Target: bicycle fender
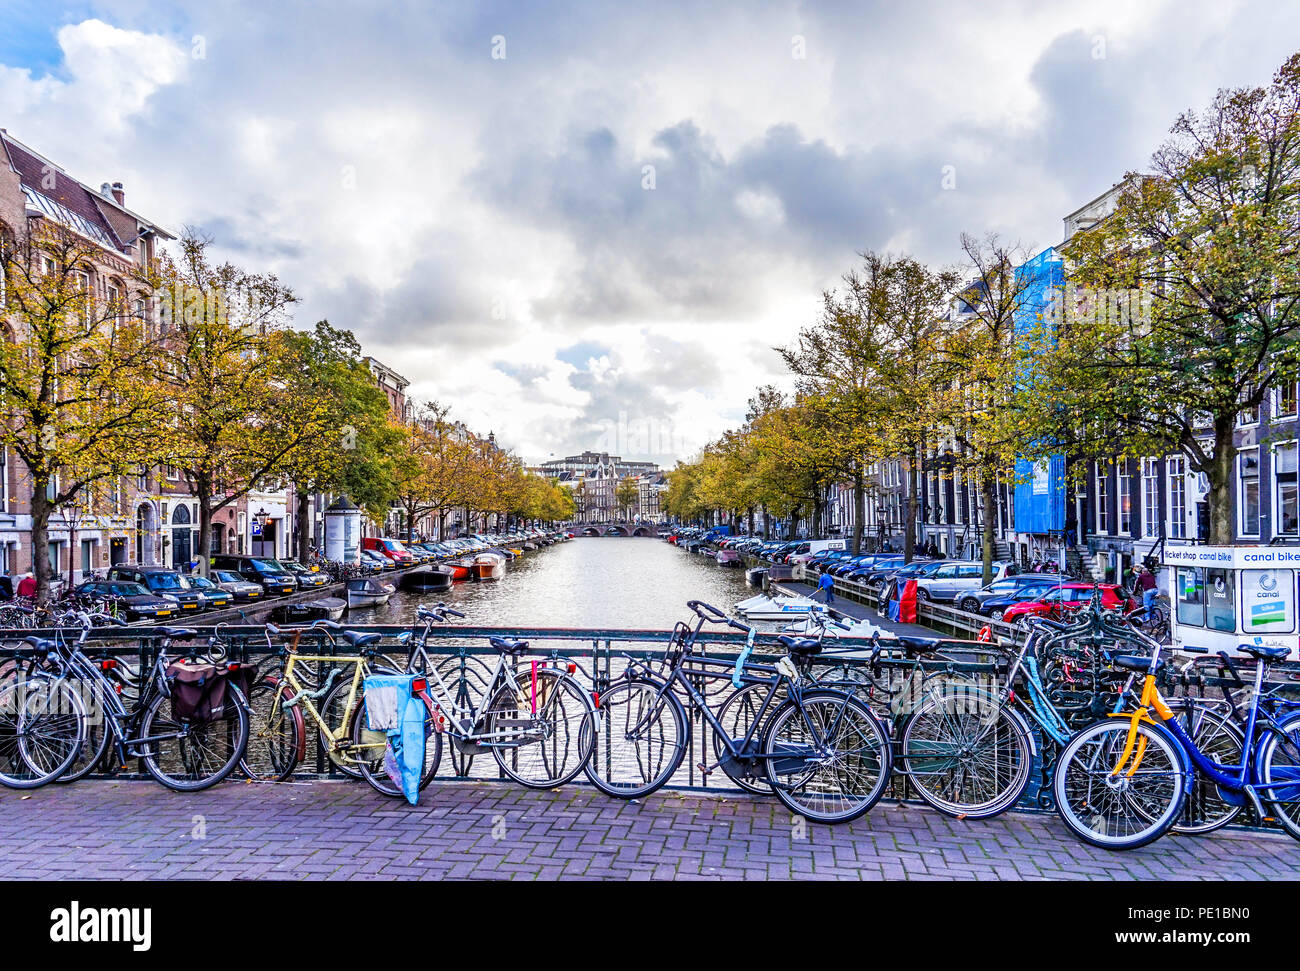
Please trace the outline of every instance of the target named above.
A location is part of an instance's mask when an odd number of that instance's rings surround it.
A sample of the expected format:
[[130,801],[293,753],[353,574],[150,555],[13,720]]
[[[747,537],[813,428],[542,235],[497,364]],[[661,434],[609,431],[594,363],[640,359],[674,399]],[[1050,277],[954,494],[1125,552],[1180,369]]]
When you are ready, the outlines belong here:
[[[1263,783],[1263,771],[1264,767],[1263,754],[1266,745],[1262,742],[1256,746],[1252,759],[1252,784],[1259,785]],[[1288,735],[1294,732],[1300,732],[1300,713],[1295,713],[1279,720],[1279,725]],[[1260,796],[1267,801],[1271,794],[1265,793]]]

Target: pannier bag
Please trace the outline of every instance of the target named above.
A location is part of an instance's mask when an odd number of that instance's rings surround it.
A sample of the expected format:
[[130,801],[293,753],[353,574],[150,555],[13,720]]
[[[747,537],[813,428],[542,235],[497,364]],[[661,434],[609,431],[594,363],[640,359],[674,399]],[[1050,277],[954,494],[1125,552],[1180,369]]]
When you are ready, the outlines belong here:
[[170,664],[167,669],[171,697],[173,718],[178,721],[191,722],[210,722],[225,717],[227,688],[227,677],[224,665],[220,668],[213,664],[178,661]]
[[411,805],[415,805],[418,799],[419,782],[423,771],[425,754],[425,704],[411,689],[419,675],[370,675],[364,679],[363,687],[367,728],[373,731],[386,733],[388,737],[383,764],[386,773]]

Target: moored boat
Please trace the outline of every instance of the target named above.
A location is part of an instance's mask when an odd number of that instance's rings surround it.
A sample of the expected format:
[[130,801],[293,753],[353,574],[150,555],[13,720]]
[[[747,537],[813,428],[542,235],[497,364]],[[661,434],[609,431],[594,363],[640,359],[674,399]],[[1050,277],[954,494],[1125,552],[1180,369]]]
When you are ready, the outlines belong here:
[[418,592],[435,592],[444,591],[452,587],[455,577],[454,569],[441,564],[435,564],[428,568],[416,570],[405,574],[401,577],[400,582],[402,589]]
[[743,559],[739,552],[728,549],[718,550],[715,556],[715,562],[720,566],[735,568],[741,568],[745,565]]
[[501,579],[505,574],[506,559],[498,554],[488,552],[479,554],[475,557],[472,569],[472,575],[478,580]]
[[337,620],[341,618],[348,604],[344,599],[335,597],[326,597],[314,600],[277,605],[269,614],[269,619],[274,623],[286,623],[309,622],[320,620]]
[[810,609],[818,603],[806,597],[785,597],[773,598],[763,594],[735,604],[735,610],[748,621],[759,620],[779,620],[806,616]]
[[767,569],[763,567],[754,567],[746,571],[746,583],[753,586],[762,586],[767,576]]
[[351,608],[381,605],[387,603],[396,589],[393,584],[374,577],[360,577],[348,580],[346,588],[347,606]]
[[458,581],[470,578],[473,570],[473,561],[471,557],[461,557],[461,558],[445,561],[443,565],[452,570],[453,574],[453,579]]

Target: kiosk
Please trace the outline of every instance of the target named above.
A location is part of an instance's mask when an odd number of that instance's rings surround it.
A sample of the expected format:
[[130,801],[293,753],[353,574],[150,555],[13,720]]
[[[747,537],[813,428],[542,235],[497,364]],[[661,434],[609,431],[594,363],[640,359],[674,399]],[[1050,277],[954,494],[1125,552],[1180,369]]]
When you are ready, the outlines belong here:
[[1162,562],[1167,569],[1171,612],[1172,643],[1176,651],[1184,645],[1234,653],[1242,642],[1287,647],[1293,660],[1300,657],[1297,628],[1297,576],[1300,572],[1300,548],[1275,546],[1184,546],[1167,548]]

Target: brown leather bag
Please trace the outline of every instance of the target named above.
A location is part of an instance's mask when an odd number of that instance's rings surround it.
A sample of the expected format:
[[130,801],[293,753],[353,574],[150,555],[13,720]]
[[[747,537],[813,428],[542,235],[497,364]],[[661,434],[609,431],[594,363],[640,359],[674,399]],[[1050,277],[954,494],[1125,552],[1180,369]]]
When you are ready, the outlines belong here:
[[170,664],[167,669],[174,719],[179,722],[210,722],[224,718],[226,709],[227,675],[224,666],[220,668],[211,664],[178,661]]

